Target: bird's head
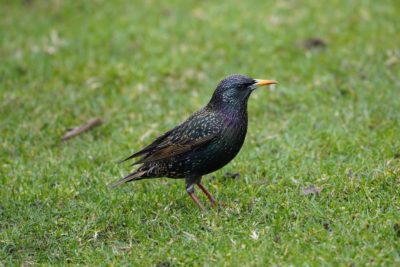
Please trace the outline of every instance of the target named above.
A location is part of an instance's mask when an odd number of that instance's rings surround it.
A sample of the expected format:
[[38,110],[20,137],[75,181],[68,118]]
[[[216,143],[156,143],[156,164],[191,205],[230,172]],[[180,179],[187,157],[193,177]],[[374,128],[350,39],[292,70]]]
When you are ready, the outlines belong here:
[[272,80],[267,80],[255,79],[248,77],[244,75],[235,74],[227,77],[222,80],[218,85],[210,101],[209,105],[214,106],[229,106],[236,107],[246,105],[248,99],[251,93],[257,88],[261,86],[266,86],[278,83]]

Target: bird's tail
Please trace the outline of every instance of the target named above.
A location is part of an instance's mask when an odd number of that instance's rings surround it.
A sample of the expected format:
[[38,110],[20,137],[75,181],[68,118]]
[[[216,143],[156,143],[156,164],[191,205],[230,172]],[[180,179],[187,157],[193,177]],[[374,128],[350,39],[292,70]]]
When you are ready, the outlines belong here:
[[139,180],[147,178],[147,177],[143,176],[148,172],[146,171],[136,171],[132,173],[131,173],[123,178],[114,182],[109,185],[110,188],[114,188],[119,186],[123,184],[128,182],[133,181]]

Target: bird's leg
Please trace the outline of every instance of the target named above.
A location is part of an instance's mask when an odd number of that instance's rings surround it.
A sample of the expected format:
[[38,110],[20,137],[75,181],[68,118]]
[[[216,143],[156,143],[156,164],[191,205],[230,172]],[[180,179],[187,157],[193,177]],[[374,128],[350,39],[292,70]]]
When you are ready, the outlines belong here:
[[198,207],[203,211],[205,211],[205,209],[203,205],[200,202],[194,193],[194,184],[191,179],[186,178],[186,190],[189,195]]
[[205,210],[204,206],[200,203],[198,199],[194,193],[188,193],[189,195],[199,208],[203,211],[205,211]]
[[206,195],[210,201],[213,207],[216,207],[216,200],[214,198],[206,188],[199,182],[197,184],[198,186]]

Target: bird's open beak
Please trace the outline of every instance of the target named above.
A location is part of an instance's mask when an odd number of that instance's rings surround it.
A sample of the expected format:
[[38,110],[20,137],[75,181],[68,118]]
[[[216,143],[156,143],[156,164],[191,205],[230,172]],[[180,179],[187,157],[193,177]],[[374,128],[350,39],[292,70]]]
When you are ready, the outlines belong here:
[[278,82],[273,80],[269,80],[255,79],[255,82],[257,82],[253,85],[260,86],[266,86],[274,84],[277,84]]

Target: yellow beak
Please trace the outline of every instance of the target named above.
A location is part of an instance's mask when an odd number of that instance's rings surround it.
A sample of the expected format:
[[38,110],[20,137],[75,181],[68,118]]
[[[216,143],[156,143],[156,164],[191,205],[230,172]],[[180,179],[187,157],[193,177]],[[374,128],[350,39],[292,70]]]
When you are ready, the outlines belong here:
[[255,79],[256,83],[254,84],[257,86],[269,86],[267,85],[277,84],[278,82],[273,80],[269,80]]

